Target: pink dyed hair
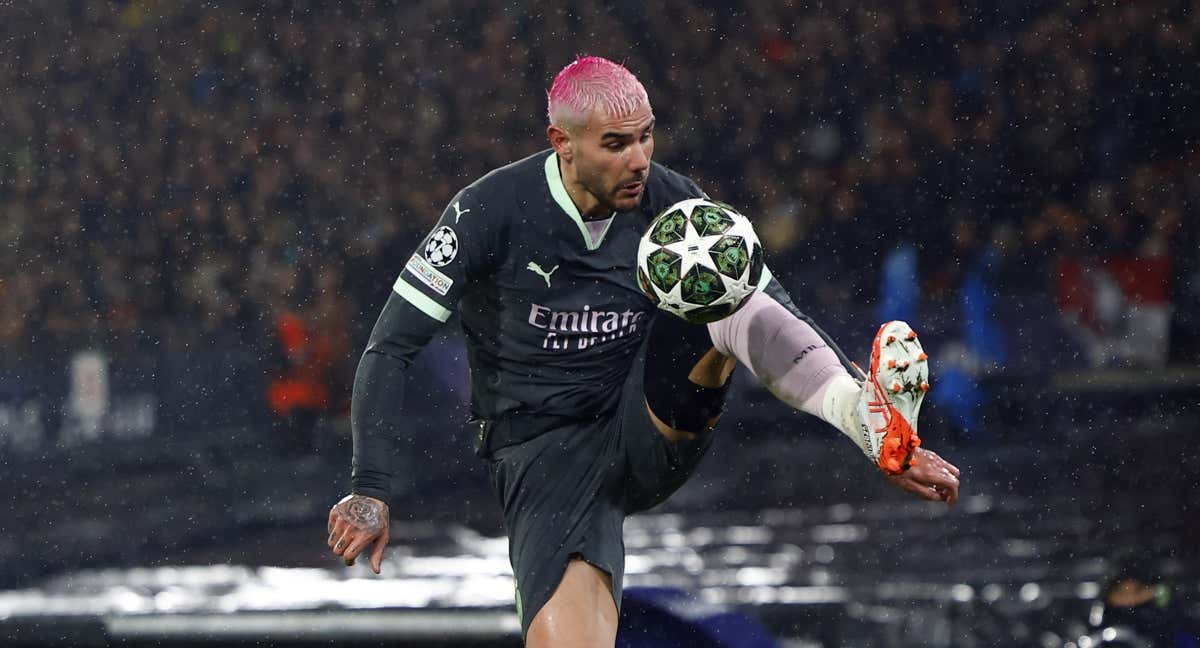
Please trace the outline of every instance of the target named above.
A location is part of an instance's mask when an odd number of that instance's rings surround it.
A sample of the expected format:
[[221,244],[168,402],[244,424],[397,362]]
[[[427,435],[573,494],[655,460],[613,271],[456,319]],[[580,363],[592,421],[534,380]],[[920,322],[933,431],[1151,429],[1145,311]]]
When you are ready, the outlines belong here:
[[648,93],[635,75],[623,66],[598,56],[583,56],[570,63],[559,72],[547,94],[547,114],[551,124],[563,126],[570,124],[581,125],[585,123],[590,112],[598,110],[610,117],[622,117],[632,113],[643,105],[649,105]]

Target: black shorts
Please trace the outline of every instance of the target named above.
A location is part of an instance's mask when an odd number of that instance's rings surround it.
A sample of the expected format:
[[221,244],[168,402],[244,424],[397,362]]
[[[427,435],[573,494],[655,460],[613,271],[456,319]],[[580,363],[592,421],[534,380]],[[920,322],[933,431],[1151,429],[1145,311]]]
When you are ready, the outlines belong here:
[[[662,502],[689,478],[712,443],[711,429],[689,442],[671,443],[654,427],[646,407],[642,387],[642,361],[638,359],[624,387],[618,410],[611,416],[585,421],[534,416],[518,416],[493,423],[497,426],[534,426],[537,437],[494,451],[488,459],[492,486],[502,504],[511,560],[517,584],[517,608],[525,634],[533,618],[554,593],[570,560],[577,556],[611,575],[614,600],[620,609],[624,563],[623,522],[627,515],[648,509]],[[491,430],[507,436],[509,430]]]

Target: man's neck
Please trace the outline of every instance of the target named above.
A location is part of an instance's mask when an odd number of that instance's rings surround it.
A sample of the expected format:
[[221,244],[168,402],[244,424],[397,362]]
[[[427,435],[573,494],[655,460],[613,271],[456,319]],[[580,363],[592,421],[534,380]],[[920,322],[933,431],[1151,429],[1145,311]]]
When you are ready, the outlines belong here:
[[568,195],[578,210],[582,220],[587,221],[604,220],[612,216],[612,211],[604,207],[577,179],[574,166],[558,158],[560,176]]

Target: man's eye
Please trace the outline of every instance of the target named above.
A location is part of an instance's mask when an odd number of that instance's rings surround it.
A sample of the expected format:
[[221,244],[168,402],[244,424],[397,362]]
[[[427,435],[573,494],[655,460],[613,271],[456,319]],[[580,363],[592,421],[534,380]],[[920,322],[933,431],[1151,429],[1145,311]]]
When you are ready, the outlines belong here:
[[641,140],[642,141],[644,142],[650,140],[652,137],[652,133],[648,132],[647,132],[642,135]]
[[605,146],[610,150],[617,151],[624,147],[623,143],[619,142],[611,142]]

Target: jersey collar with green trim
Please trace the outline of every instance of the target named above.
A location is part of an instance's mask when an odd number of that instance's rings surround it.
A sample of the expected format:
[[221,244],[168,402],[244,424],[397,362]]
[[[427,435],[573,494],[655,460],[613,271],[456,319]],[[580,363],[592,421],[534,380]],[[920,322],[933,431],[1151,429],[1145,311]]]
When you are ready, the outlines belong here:
[[594,240],[577,207],[569,196],[562,179],[559,167],[557,154],[552,151],[547,157],[544,165],[546,180],[551,194],[555,201],[560,207],[578,226],[588,251],[596,250],[601,244],[613,221],[611,217],[595,240]]

